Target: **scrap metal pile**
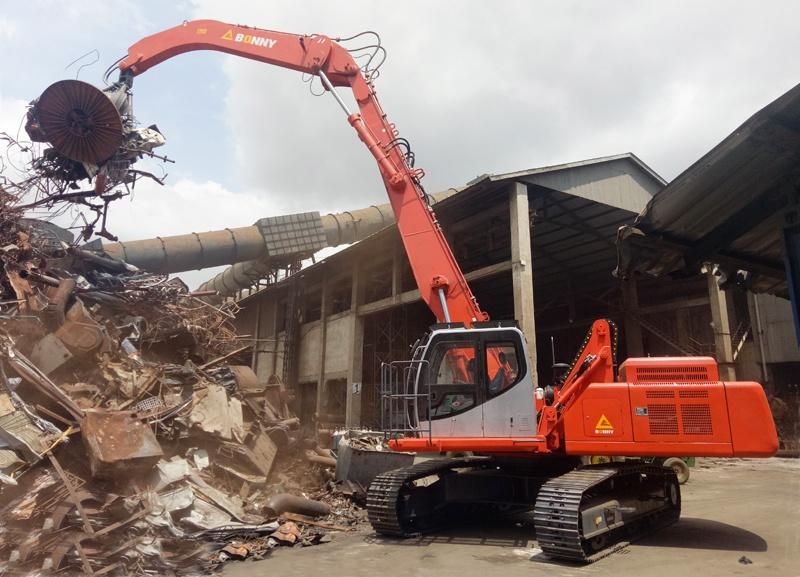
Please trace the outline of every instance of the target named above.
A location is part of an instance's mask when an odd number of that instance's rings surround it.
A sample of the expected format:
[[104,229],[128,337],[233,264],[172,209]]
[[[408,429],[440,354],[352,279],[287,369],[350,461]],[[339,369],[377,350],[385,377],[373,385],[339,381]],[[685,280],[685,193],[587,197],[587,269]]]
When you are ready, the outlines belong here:
[[[23,218],[29,190],[49,191],[48,206],[54,210],[74,199],[67,190],[80,178],[94,178],[101,199],[108,183],[126,183],[132,166],[116,174],[108,162],[101,166],[85,161],[66,162],[61,152],[77,155],[73,140],[30,165],[30,175],[17,183],[0,182],[0,511],[0,574],[168,575],[205,573],[224,560],[263,556],[275,546],[323,542],[326,533],[358,520],[349,507],[327,491],[324,471],[331,457],[301,458],[299,423],[288,407],[286,390],[280,382],[260,383],[249,366],[250,337],[237,335],[232,323],[236,304],[212,305],[177,279],[148,273],[77,244],[95,229],[83,230],[79,238],[47,221]],[[42,97],[29,116],[34,131],[44,128],[51,142],[54,137],[41,110]],[[114,160],[137,133],[127,132],[125,138],[100,154]],[[91,123],[72,109],[75,132],[92,129]],[[338,508],[297,495],[302,493],[330,501]]]

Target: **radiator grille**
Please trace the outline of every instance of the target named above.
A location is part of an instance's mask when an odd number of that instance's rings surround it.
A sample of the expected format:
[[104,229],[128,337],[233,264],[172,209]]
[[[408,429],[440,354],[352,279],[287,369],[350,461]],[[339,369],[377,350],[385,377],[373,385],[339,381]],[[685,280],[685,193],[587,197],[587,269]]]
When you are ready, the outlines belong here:
[[651,435],[678,435],[678,423],[676,406],[672,404],[648,404],[649,430]]
[[710,435],[713,433],[710,409],[709,405],[705,404],[682,404],[681,409],[682,425],[684,434],[689,435]]
[[679,397],[683,399],[704,399],[708,398],[708,391],[702,390],[679,390]]
[[678,383],[686,382],[693,383],[709,382],[708,368],[701,365],[695,366],[661,367],[635,367],[633,383],[637,384]]
[[674,391],[646,391],[646,398],[674,398]]

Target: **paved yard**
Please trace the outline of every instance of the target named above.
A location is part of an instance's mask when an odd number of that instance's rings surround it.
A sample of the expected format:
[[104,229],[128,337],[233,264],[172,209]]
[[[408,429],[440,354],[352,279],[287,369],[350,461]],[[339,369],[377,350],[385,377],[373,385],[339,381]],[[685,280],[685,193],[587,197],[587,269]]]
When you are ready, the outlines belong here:
[[[699,460],[688,484],[683,486],[683,517],[678,523],[588,567],[549,563],[540,552],[530,531],[501,525],[454,529],[437,535],[407,540],[380,539],[371,534],[336,534],[332,543],[301,549],[280,549],[265,561],[228,564],[223,574],[232,577],[275,575],[285,577],[317,575],[328,577],[424,576],[453,577],[501,575],[505,577],[544,575],[551,577],[673,577],[677,575],[692,577],[741,576],[800,577],[800,460]],[[746,564],[739,561],[743,556],[753,562]]]

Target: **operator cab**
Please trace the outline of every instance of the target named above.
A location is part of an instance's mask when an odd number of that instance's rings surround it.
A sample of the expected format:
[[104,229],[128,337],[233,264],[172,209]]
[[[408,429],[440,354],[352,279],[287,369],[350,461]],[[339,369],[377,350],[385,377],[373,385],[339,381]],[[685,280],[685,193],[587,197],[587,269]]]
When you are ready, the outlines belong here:
[[382,388],[383,408],[389,411],[390,431],[438,437],[509,437],[534,435],[536,427],[533,385],[528,364],[529,357],[524,337],[515,322],[494,322],[474,323],[473,328],[467,329],[462,323],[445,323],[432,326],[429,333],[415,344],[411,361],[385,364]]

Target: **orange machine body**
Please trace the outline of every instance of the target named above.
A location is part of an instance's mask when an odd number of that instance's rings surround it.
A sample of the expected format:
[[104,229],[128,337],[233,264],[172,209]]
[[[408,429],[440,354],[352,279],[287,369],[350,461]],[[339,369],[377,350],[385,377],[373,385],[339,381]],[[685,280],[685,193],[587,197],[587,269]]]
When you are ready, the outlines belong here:
[[754,382],[720,382],[716,362],[708,357],[687,358],[629,358],[620,368],[620,383],[591,383],[564,415],[564,435],[566,454],[581,455],[675,456],[766,457],[774,454],[778,446],[778,441],[768,404],[761,385]]
[[[716,361],[709,357],[663,358],[630,358],[621,365],[619,382],[591,382],[581,385],[581,375],[574,378],[575,387],[562,386],[556,397],[569,390],[575,391],[564,402],[540,411],[539,434],[527,438],[459,437],[409,437],[392,440],[393,449],[410,451],[470,451],[486,454],[546,454],[630,456],[676,456],[767,457],[774,455],[778,447],[777,434],[765,394],[761,385],[755,382],[720,382]],[[599,354],[582,376],[607,377],[607,356]]]

